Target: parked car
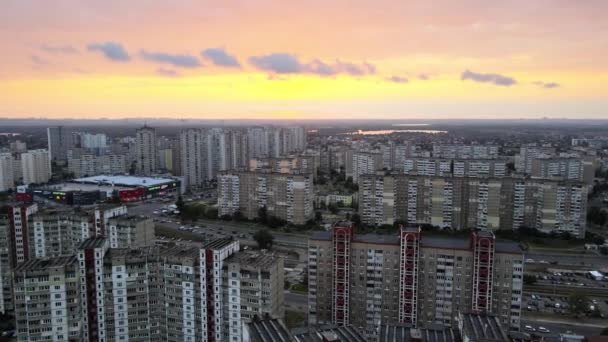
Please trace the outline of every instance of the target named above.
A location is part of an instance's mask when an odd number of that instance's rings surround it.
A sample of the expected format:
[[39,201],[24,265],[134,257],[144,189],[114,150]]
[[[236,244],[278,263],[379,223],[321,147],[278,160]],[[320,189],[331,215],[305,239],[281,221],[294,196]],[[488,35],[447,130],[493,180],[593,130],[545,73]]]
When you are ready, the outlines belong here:
[[550,333],[550,330],[544,327],[540,326],[539,325],[538,330],[539,332],[544,333]]

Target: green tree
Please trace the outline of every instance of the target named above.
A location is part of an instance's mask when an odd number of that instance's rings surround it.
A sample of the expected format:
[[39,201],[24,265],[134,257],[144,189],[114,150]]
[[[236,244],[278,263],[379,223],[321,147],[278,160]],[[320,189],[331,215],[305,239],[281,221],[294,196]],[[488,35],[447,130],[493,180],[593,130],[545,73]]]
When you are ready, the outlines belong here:
[[315,212],[315,221],[322,221],[322,213],[320,211],[316,211],[318,212]]
[[256,232],[253,236],[253,238],[256,242],[258,246],[259,249],[271,249],[274,239],[274,237],[268,230],[264,229],[265,230],[260,230]]
[[240,211],[236,211],[232,216],[235,221],[245,221],[247,220],[244,216]]
[[351,222],[356,226],[360,225],[361,223],[360,215],[356,213],[354,213],[351,217]]
[[585,295],[581,293],[574,293],[569,296],[568,301],[569,309],[570,313],[576,316],[583,314],[588,311],[591,302],[589,298]]
[[535,277],[531,275],[525,274],[523,278],[524,285],[532,285],[536,283],[537,281],[536,277]]
[[266,224],[268,221],[268,212],[266,206],[265,206],[258,208],[258,221],[263,224]]
[[336,214],[340,211],[339,210],[337,206],[333,204],[329,204],[331,205],[328,205],[328,209],[331,213],[335,215]]
[[179,195],[177,200],[175,204],[176,205],[178,210],[181,212],[184,210],[185,204],[185,203],[181,195]]

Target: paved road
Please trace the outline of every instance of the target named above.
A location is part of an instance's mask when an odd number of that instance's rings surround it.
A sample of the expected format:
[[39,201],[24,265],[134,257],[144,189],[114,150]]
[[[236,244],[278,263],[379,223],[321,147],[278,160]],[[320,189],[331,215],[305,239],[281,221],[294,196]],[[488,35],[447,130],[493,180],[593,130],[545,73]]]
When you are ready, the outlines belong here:
[[[223,232],[229,236],[233,231],[239,234],[246,234],[248,239],[256,232],[261,229],[265,229],[265,227],[254,223],[238,223],[227,221],[199,219],[195,225],[204,226],[206,231],[210,229],[217,232]],[[154,211],[163,210],[161,209],[173,203],[164,203],[153,200],[129,207],[128,212],[137,215],[142,215],[163,220],[169,220],[172,222],[162,224],[176,229],[183,225],[174,217],[165,217],[153,214]],[[304,234],[299,234],[270,231],[275,238],[274,243],[278,245],[282,245],[303,248],[308,248],[308,235]]]
[[526,253],[525,258],[528,259],[532,259],[537,263],[540,261],[545,261],[549,264],[544,264],[545,266],[553,268],[567,268],[567,266],[574,266],[596,268],[604,267],[608,262],[608,257],[604,256],[589,254],[583,254],[579,255],[575,254],[566,254],[538,252],[534,252],[530,253]]
[[[521,322],[522,332],[527,324],[536,329],[540,326],[544,327],[550,330],[550,334],[542,334],[537,332],[536,334],[543,336],[553,336],[557,337],[560,333],[565,333],[569,331],[584,336],[599,335],[605,326],[593,324],[587,324],[583,322],[566,322],[559,320],[554,320],[550,318],[528,318],[524,317]],[[528,330],[524,332],[530,333]]]

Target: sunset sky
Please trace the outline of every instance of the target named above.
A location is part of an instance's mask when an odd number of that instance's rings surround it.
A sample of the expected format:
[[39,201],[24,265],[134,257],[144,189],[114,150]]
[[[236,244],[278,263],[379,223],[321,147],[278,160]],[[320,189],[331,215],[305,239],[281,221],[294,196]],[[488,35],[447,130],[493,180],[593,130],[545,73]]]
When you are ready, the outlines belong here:
[[464,0],[460,1],[356,0],[226,0],[222,1],[188,0],[3,0],[0,7],[0,117],[97,118],[123,117],[246,118],[344,118],[505,118],[608,118],[608,0]]

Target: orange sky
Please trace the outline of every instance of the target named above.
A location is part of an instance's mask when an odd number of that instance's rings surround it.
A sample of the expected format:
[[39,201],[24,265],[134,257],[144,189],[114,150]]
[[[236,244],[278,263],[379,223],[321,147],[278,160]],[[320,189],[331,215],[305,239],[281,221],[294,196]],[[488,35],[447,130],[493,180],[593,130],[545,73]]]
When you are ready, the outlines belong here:
[[57,0],[51,1],[5,0],[0,15],[0,40],[2,57],[0,65],[0,117],[130,117],[253,118],[530,118],[543,117],[608,118],[608,19],[608,0],[467,1],[347,0],[321,1],[262,0],[208,1],[181,0],[167,1],[141,0]]

